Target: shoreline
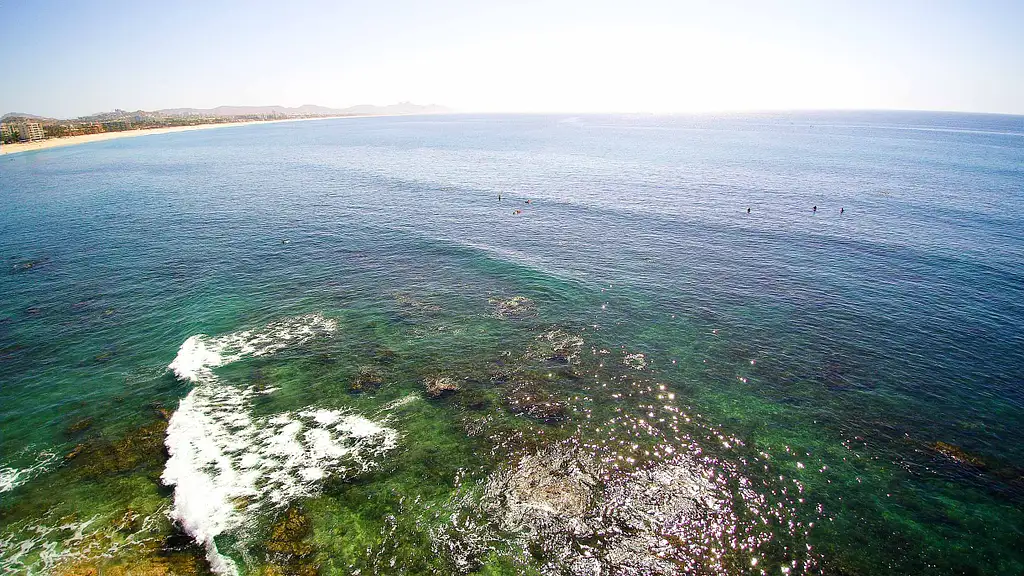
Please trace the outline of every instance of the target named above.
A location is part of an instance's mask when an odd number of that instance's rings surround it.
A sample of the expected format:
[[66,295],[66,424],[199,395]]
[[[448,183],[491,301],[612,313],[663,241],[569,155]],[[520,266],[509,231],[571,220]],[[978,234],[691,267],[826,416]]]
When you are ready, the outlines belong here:
[[0,156],[96,142],[125,138],[161,134],[250,125],[334,119],[341,118],[355,118],[372,117],[376,115],[355,115],[351,116],[330,116],[306,118],[289,118],[274,120],[258,120],[204,124],[146,129],[137,129],[115,132],[61,137],[32,142],[19,142],[0,146]]

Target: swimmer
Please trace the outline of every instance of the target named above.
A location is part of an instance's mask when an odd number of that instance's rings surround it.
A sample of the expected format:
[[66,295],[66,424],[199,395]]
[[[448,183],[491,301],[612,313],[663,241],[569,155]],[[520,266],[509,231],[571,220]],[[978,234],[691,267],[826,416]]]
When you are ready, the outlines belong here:
[[501,201],[501,194],[498,194],[498,201]]
[[747,213],[749,214],[751,213],[751,209],[749,206],[747,209]]
[[841,207],[840,214],[843,214],[844,212],[844,207]]
[[817,209],[816,205],[814,206],[813,207],[812,212],[816,213]]

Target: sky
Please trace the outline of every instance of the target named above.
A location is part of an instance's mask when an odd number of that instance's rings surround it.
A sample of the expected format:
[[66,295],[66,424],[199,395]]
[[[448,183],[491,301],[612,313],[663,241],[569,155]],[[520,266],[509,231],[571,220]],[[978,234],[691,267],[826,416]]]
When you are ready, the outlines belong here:
[[663,113],[811,109],[913,109],[1024,114],[1024,0],[923,0],[703,1],[671,0],[423,1],[243,1],[0,0],[0,112],[13,111],[66,118],[119,108],[127,110],[228,105],[321,105],[337,107],[405,101],[440,104],[465,112],[644,112]]

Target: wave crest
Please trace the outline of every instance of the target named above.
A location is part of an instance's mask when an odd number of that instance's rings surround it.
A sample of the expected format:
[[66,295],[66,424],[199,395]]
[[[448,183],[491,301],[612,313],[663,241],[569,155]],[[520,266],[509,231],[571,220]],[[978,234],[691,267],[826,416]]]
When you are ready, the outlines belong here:
[[262,356],[335,332],[336,322],[317,314],[282,320],[258,330],[243,331],[217,337],[196,334],[185,341],[169,367],[180,378],[195,384],[170,419],[165,443],[170,455],[161,481],[174,488],[174,503],[168,515],[205,548],[212,568],[219,574],[238,574],[233,561],[216,549],[215,537],[241,527],[260,510],[285,506],[295,499],[314,495],[328,476],[356,474],[372,468],[382,455],[396,447],[399,433],[383,424],[345,410],[309,409],[263,417],[253,416],[252,399],[262,393],[251,387],[236,387],[221,383],[212,369],[248,357]]

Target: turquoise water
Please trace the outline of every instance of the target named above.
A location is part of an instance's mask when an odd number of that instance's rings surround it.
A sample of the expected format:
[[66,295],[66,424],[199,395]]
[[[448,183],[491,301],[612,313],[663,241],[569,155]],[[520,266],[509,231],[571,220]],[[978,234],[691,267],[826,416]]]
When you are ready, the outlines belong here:
[[738,574],[1007,574],[1024,572],[1024,369],[1024,228],[1018,211],[1024,182],[1024,117],[880,112],[703,117],[555,116],[458,116],[344,119],[248,126],[120,140],[0,157],[0,565],[6,573],[103,573],[374,574]]

